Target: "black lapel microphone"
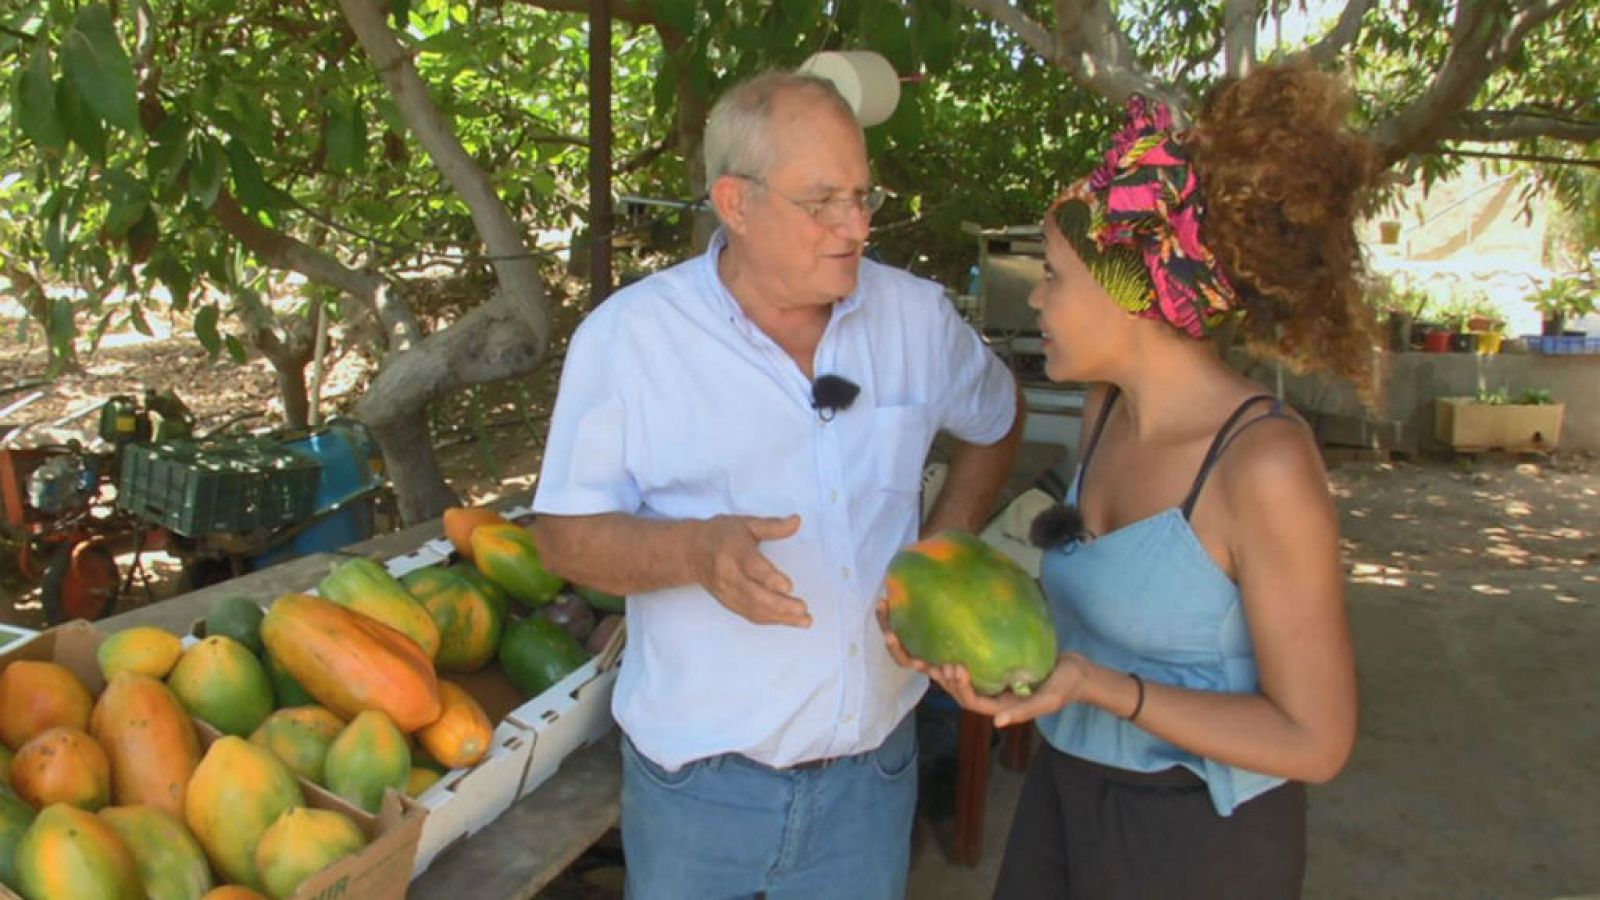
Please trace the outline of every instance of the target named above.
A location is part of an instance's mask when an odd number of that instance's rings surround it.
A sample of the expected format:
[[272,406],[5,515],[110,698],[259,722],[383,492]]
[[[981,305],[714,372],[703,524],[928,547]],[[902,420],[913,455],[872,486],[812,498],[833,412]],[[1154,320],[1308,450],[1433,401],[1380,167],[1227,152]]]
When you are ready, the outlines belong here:
[[837,412],[848,410],[859,393],[860,387],[856,383],[836,375],[828,374],[818,378],[812,383],[811,402],[812,408],[817,411],[820,419],[824,422],[831,421]]

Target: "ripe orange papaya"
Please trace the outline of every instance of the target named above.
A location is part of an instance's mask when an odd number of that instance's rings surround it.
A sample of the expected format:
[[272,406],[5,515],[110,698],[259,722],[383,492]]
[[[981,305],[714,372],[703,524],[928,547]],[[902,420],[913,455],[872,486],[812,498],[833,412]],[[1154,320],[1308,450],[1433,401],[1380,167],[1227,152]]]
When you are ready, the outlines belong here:
[[13,752],[44,731],[59,726],[82,730],[86,729],[93,702],[92,695],[79,679],[66,667],[53,662],[16,660],[0,671],[0,740]]
[[388,716],[378,711],[367,711],[356,716],[330,745],[324,764],[325,783],[329,790],[368,812],[377,813],[386,789],[392,788],[403,793],[412,766],[409,742]]
[[439,671],[472,672],[482,668],[494,658],[503,626],[503,615],[492,601],[456,572],[443,567],[431,566],[415,570],[402,577],[401,582],[427,611],[438,626],[442,642],[434,663]]
[[98,817],[113,829],[133,857],[147,898],[197,900],[214,886],[209,864],[202,848],[177,817],[157,808],[146,806],[117,806],[99,810]]
[[416,731],[416,738],[425,751],[435,760],[450,768],[460,768],[475,765],[487,755],[493,740],[493,726],[480,704],[464,689],[453,683],[441,680],[439,685],[443,710],[438,720]]
[[518,525],[508,523],[479,526],[472,533],[473,558],[478,568],[513,599],[530,608],[537,608],[550,602],[566,583],[546,568],[530,531]]
[[96,652],[98,665],[107,683],[119,672],[134,672],[159,680],[165,679],[182,654],[182,642],[176,635],[155,627],[141,626],[112,634],[101,643]]
[[431,661],[415,642],[385,625],[326,600],[293,594],[284,596],[271,606],[261,628],[264,642],[278,663],[325,707],[343,719],[351,719],[364,710],[383,710],[403,731],[411,732],[438,718],[440,707],[437,680]]
[[407,780],[405,791],[407,795],[413,798],[419,797],[430,787],[439,781],[442,776],[437,770],[418,765],[412,768]]
[[225,636],[210,636],[187,649],[168,678],[168,684],[188,712],[214,726],[225,734],[247,737],[271,713],[273,704],[272,688],[260,661],[241,643]]
[[352,820],[337,811],[306,808],[290,809],[278,818],[262,837],[256,852],[256,864],[267,894],[276,900],[290,897],[302,882],[342,859],[360,851],[366,844],[365,836]]
[[884,584],[890,624],[909,655],[939,665],[958,663],[967,667],[973,688],[980,694],[995,695],[1008,689],[1024,697],[1054,669],[1057,653],[1056,633],[1042,595],[1033,578],[1007,556],[975,536],[948,530],[908,547],[893,557]]
[[12,785],[19,797],[39,809],[60,802],[90,811],[97,810],[111,802],[111,772],[109,760],[103,748],[88,733],[72,728],[56,727],[37,736],[18,751],[12,765]]
[[122,806],[152,806],[180,819],[184,814],[184,791],[200,759],[199,740],[192,720],[171,690],[157,679],[124,671],[113,677],[97,702],[90,723],[91,733],[107,751],[111,766],[113,801]]
[[402,584],[381,565],[365,558],[355,558],[338,565],[318,586],[319,595],[332,602],[378,621],[403,634],[418,644],[431,660],[438,655],[440,644],[439,629],[430,615]]
[[215,888],[205,894],[200,900],[270,900],[266,895],[239,885],[223,885]]
[[108,900],[144,900],[145,896],[133,856],[111,827],[91,813],[63,803],[45,807],[16,847],[17,885],[24,896],[32,898],[104,898]]
[[257,890],[262,887],[254,856],[262,836],[284,811],[304,805],[304,797],[295,775],[270,752],[235,736],[223,736],[211,744],[190,782],[185,799],[185,822],[219,874],[229,881]]
[[299,776],[320,785],[323,781],[325,756],[332,742],[345,727],[345,723],[332,713],[321,706],[305,706],[276,711],[250,736],[252,742],[271,751]]
[[445,510],[442,516],[443,529],[448,540],[463,557],[469,560],[474,559],[471,543],[471,533],[479,526],[491,524],[504,524],[508,521],[494,510],[483,507],[456,507]]

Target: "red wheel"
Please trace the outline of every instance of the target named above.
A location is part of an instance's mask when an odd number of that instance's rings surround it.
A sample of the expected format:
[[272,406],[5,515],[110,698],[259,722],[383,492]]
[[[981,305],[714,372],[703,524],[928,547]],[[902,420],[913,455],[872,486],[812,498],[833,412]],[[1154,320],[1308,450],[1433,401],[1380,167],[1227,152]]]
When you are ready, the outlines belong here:
[[74,619],[97,620],[103,617],[115,603],[120,583],[119,573],[113,555],[105,545],[94,540],[64,544],[52,556],[46,567],[42,587],[42,603],[47,623],[51,626]]

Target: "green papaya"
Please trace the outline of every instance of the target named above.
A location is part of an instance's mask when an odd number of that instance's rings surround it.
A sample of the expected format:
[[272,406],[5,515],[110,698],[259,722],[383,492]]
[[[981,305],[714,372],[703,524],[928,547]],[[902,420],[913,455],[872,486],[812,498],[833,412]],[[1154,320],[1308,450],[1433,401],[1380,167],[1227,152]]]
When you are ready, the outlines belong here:
[[590,655],[570,634],[554,622],[534,616],[507,623],[499,651],[499,659],[502,667],[513,684],[529,696],[538,695],[587,662]]
[[995,695],[1007,690],[1025,697],[1053,670],[1057,655],[1057,637],[1043,597],[1034,579],[1006,555],[973,535],[948,530],[908,547],[892,558],[884,584],[890,624],[906,651],[913,657],[938,665],[958,663],[967,667],[973,688],[980,694]]

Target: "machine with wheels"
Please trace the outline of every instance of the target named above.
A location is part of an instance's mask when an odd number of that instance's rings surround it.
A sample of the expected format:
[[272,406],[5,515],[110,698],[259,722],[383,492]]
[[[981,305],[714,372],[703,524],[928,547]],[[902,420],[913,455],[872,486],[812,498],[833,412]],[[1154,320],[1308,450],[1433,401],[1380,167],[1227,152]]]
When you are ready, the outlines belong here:
[[107,614],[134,577],[118,572],[118,554],[161,549],[178,557],[183,567],[183,589],[193,589],[306,553],[334,549],[373,535],[376,505],[389,491],[375,445],[359,422],[336,421],[315,429],[230,438],[191,438],[193,419],[175,396],[147,394],[143,405],[129,397],[114,397],[101,407],[100,434],[110,449],[93,453],[77,442],[29,448],[0,447],[0,488],[6,529],[16,541],[20,573],[42,585],[42,603],[48,625],[75,618],[94,620]]

